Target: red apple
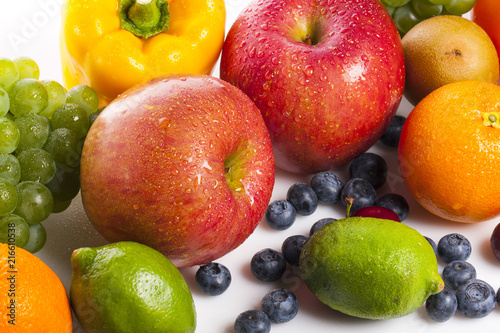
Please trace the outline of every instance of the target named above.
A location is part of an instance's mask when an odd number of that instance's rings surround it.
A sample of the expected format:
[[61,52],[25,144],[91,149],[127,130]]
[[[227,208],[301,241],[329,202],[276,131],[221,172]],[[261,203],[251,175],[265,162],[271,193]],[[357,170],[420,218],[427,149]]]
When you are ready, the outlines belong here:
[[219,76],[243,90],[258,106],[269,129],[275,154],[276,165],[282,169],[298,173],[312,173],[340,167],[373,145],[389,125],[400,103],[404,89],[405,73],[403,52],[400,37],[390,16],[378,0],[256,0],[240,14],[230,29],[223,47]]
[[251,100],[237,88],[219,79],[209,76],[178,75],[156,79],[127,91],[106,107],[93,124],[86,138],[81,159],[81,193],[84,209],[95,228],[110,242],[129,240],[142,243],[161,251],[178,267],[204,264],[220,257],[239,246],[253,231],[263,216],[271,197],[275,176],[273,153],[269,134],[259,111]]

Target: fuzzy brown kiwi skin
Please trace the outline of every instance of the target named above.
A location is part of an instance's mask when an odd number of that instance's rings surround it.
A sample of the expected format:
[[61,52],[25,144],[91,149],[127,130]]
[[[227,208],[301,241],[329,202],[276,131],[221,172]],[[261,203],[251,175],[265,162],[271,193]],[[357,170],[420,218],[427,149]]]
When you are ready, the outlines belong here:
[[415,105],[432,91],[448,83],[460,81],[473,80],[497,83],[499,76],[498,54],[489,36],[476,24],[465,18],[453,16],[440,16],[423,21],[410,30],[402,39],[405,58],[406,74],[405,90],[404,95],[411,104]]

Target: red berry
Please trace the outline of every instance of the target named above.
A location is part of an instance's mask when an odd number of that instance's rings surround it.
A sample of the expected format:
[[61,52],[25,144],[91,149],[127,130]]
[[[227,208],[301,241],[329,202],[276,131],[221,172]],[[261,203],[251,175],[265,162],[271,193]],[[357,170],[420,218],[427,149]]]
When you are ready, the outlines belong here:
[[[389,208],[377,206],[368,206],[366,207],[362,207],[357,210],[356,211],[352,216],[363,217],[369,217],[385,219],[393,220],[397,222],[401,222],[397,214]],[[500,246],[500,241],[499,244]]]

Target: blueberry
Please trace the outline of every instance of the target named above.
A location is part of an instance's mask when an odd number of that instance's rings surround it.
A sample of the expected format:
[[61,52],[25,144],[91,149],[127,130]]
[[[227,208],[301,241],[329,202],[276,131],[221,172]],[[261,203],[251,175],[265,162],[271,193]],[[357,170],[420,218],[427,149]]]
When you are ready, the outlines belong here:
[[317,195],[318,200],[326,204],[333,204],[339,201],[342,188],[343,188],[344,184],[337,175],[327,171],[317,173],[313,176],[311,180],[310,185],[313,189]]
[[446,263],[456,260],[460,260],[464,261],[467,260],[471,253],[471,245],[467,238],[460,234],[454,233],[443,236],[439,241],[438,244],[438,254],[442,261]]
[[399,143],[399,140],[403,126],[406,120],[406,117],[399,115],[395,115],[390,124],[383,134],[379,140],[385,145],[392,147],[397,147]]
[[240,314],[239,314],[235,321],[234,328],[234,333],[269,333],[271,328],[271,322],[269,318],[263,311],[259,310],[248,310]]
[[250,265],[251,271],[254,276],[258,279],[262,281],[268,282],[275,281],[281,278],[286,268],[286,260],[283,255],[283,254],[275,250],[267,248],[258,252],[252,257]]
[[231,276],[230,272],[227,267],[221,264],[217,263],[210,263],[205,265],[200,266],[195,275],[195,279],[198,287],[202,292],[208,295],[214,296],[219,295],[225,292],[229,286],[231,282]]
[[446,321],[452,317],[455,313],[457,309],[457,298],[455,294],[452,290],[445,286],[442,291],[436,294],[430,295],[426,301],[425,308],[428,315],[431,319],[437,322],[442,322]]
[[496,301],[499,306],[500,306],[500,287],[497,291],[496,297]]
[[347,206],[346,197],[349,196],[354,199],[350,212],[352,214],[358,209],[362,207],[375,205],[377,198],[376,192],[374,188],[367,180],[360,178],[353,178],[348,181],[343,188],[341,192],[341,200],[345,206]]
[[349,167],[349,175],[351,179],[356,178],[361,178],[366,180],[376,189],[380,188],[381,186],[385,184],[387,178],[388,168],[386,161],[379,155],[374,153],[366,152],[368,153],[363,153],[356,157],[351,163]]
[[304,246],[307,242],[309,238],[305,236],[301,235],[294,235],[285,239],[282,245],[281,251],[286,261],[292,265],[297,266],[299,265],[299,258],[302,250]]
[[436,256],[438,256],[437,246],[436,244],[430,237],[424,236],[424,237],[429,243],[431,245]]
[[407,200],[401,195],[394,193],[389,193],[382,196],[377,200],[376,205],[379,206],[391,209],[396,213],[401,221],[405,220],[409,214],[409,206]]
[[478,279],[471,279],[460,285],[456,292],[457,300],[458,304],[457,308],[460,313],[466,317],[471,318],[481,318],[486,316],[495,309],[496,302],[494,289],[487,283]]
[[263,298],[261,302],[261,308],[264,313],[266,313],[272,323],[284,323],[289,321],[293,319],[296,315],[298,311],[298,304],[297,299],[293,292],[287,289],[280,288],[272,291],[266,294]]
[[322,218],[314,223],[311,227],[309,234],[309,236],[311,236],[325,225],[329,223],[338,220],[334,218]]
[[279,230],[283,230],[287,229],[295,222],[296,216],[296,211],[293,205],[289,201],[285,200],[276,200],[271,203],[268,207],[265,213],[265,218],[267,223],[272,229]]
[[444,267],[442,274],[443,281],[444,281],[446,286],[453,290],[457,290],[460,285],[470,279],[476,279],[476,271],[473,265],[465,261],[456,260],[449,263]]
[[308,185],[304,183],[296,183],[289,188],[287,192],[287,200],[295,207],[297,214],[305,216],[310,215],[316,211],[318,204],[318,198],[314,190]]

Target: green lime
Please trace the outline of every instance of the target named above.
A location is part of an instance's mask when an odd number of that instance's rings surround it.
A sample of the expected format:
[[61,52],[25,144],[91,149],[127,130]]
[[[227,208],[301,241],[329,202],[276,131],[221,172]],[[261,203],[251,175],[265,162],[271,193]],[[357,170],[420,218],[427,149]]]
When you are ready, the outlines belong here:
[[194,332],[196,327],[196,313],[193,299],[187,284],[178,269],[161,253],[147,246],[133,242],[118,242],[95,248],[81,248],[74,251],[71,258],[73,270],[70,288],[70,301],[77,318],[86,332],[103,333],[142,332],[162,333],[160,332],[179,333]]
[[360,217],[352,217],[333,222],[326,225],[313,235],[305,246],[300,257],[300,268],[306,285],[322,302],[334,309],[352,316],[371,319],[386,319],[404,316],[418,309],[429,296],[442,290],[444,284],[438,272],[437,259],[432,247],[424,237],[415,230],[402,223],[383,219]]

